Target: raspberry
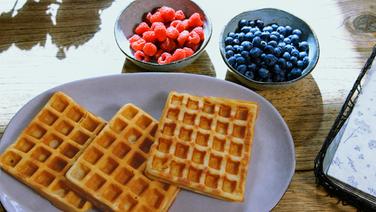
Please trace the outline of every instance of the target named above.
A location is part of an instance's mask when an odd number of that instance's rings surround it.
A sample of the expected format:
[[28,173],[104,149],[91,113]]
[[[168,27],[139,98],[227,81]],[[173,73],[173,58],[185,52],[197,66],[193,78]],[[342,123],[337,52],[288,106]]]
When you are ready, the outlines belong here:
[[175,20],[171,22],[170,25],[171,26],[176,28],[178,24],[182,22],[181,20]]
[[179,31],[174,27],[171,26],[167,28],[167,37],[171,38],[172,39],[176,39],[179,35]]
[[158,64],[165,64],[169,63],[171,56],[172,55],[166,52],[164,52],[158,59]]
[[165,25],[161,22],[154,22],[153,24],[152,22],[151,29],[152,30],[154,31],[155,27],[158,26],[163,26]]
[[194,52],[191,48],[185,47],[183,49],[185,52],[186,57],[188,57],[194,54]]
[[144,39],[140,38],[140,39],[132,43],[131,44],[131,48],[135,51],[137,51],[142,50],[145,44],[146,43]]
[[159,9],[159,10],[161,14],[161,15],[165,22],[169,22],[174,20],[175,18],[175,10],[172,8],[165,6],[164,6]]
[[152,59],[148,56],[146,54],[143,60],[145,62],[150,62],[151,60]]
[[201,27],[197,27],[192,30],[192,31],[196,32],[200,37],[200,40],[203,41],[205,39],[204,32],[203,28]]
[[157,47],[152,43],[149,42],[145,44],[143,48],[144,54],[148,56],[153,56],[155,55],[157,51]]
[[200,42],[200,36],[194,31],[193,31],[189,34],[188,41],[190,43],[195,44],[199,44]]
[[200,44],[193,44],[189,42],[187,42],[185,46],[192,49],[195,53],[198,48],[199,48]]
[[142,51],[136,51],[134,55],[135,59],[142,61],[144,60],[145,56],[144,52]]
[[146,16],[146,20],[150,21],[148,22],[151,23],[151,19],[152,13],[150,12],[148,12]]
[[183,46],[188,39],[189,35],[189,32],[187,30],[183,30],[185,31],[182,31],[179,35],[177,39],[179,46]]
[[181,21],[177,24],[176,29],[180,32],[181,32],[187,29],[188,25],[187,26],[187,22]]
[[159,49],[154,56],[156,60],[164,53],[164,50],[160,49]]
[[129,42],[132,43],[140,39],[141,37],[139,35],[135,34],[133,36],[129,38]]
[[185,15],[183,11],[182,10],[178,10],[177,12],[176,10],[175,16],[175,20],[184,20],[185,19]]
[[162,44],[161,42],[160,48],[167,52],[173,52],[176,48],[177,46],[174,40],[170,38],[167,38]]
[[143,22],[141,22],[135,29],[135,33],[139,34],[137,35],[142,35],[144,32],[149,31],[150,31],[150,28],[147,23]]
[[189,19],[189,24],[191,27],[202,26],[203,26],[203,21],[202,21],[199,13],[195,13],[191,15]]
[[147,42],[154,42],[156,39],[155,32],[153,31],[146,31],[145,33],[144,31],[142,38]]
[[162,41],[166,40],[167,35],[166,35],[167,33],[166,28],[163,24],[163,26],[159,25],[154,28],[155,35],[158,40],[158,41],[162,42]]
[[172,56],[172,61],[177,61],[185,58],[186,56],[185,50],[181,49],[176,49]]
[[151,23],[158,22],[164,22],[164,21],[160,12],[158,11],[156,12],[152,15],[151,14],[150,21]]

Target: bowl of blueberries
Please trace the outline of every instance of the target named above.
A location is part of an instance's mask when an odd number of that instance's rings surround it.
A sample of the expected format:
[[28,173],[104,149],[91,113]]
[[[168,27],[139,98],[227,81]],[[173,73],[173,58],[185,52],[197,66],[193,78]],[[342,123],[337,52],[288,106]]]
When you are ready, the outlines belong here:
[[307,76],[313,70],[317,63],[319,58],[319,43],[317,37],[308,24],[299,18],[287,12],[281,10],[270,8],[244,12],[234,17],[225,27],[220,37],[220,50],[222,57],[229,69],[239,81],[249,87],[260,89],[264,89],[285,87],[291,85]]

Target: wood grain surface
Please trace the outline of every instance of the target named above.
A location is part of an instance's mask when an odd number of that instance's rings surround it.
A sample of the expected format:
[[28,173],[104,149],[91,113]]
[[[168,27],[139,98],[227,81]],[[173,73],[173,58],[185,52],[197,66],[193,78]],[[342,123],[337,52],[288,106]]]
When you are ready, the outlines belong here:
[[[283,9],[305,20],[316,33],[320,43],[321,52],[319,61],[313,73],[297,84],[286,89],[257,91],[276,107],[287,123],[294,139],[296,154],[296,172],[288,190],[274,211],[356,211],[353,207],[340,205],[335,197],[329,197],[323,189],[316,187],[313,171],[313,161],[320,148],[360,70],[370,53],[371,48],[376,42],[376,0],[329,0],[307,1],[292,0],[288,1],[266,0],[243,1],[239,0],[218,4],[208,0],[197,0],[211,18],[213,23],[213,34],[210,42],[202,56],[192,65],[177,71],[199,74],[203,74],[238,83],[228,70],[220,55],[218,48],[219,35],[225,23],[242,11],[268,7]],[[131,0],[79,0],[9,0],[0,2],[0,134],[4,130],[10,119],[22,106],[39,93],[49,88],[74,80],[105,75],[145,71],[128,62],[116,45],[113,34],[114,21],[122,10]]]

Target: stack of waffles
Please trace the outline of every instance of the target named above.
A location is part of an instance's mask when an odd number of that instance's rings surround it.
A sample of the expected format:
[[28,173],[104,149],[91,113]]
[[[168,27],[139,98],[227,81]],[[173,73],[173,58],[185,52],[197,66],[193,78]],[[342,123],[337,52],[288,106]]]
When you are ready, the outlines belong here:
[[93,207],[105,211],[167,211],[173,202],[181,188],[229,201],[242,201],[244,197],[245,187],[258,108],[256,103],[237,100],[213,97],[201,97],[183,93],[170,92],[164,110],[159,122],[134,104],[127,104],[120,109],[108,123],[89,112],[62,92],[56,92],[21,133],[14,143],[5,150],[0,157],[0,167],[8,173],[46,198],[57,207],[65,211],[88,211]]

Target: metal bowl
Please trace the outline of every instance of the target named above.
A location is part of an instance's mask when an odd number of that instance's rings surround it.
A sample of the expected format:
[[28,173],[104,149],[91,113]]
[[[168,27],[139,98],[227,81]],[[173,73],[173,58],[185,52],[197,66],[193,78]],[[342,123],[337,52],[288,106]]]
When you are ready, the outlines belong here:
[[[240,14],[231,19],[226,25],[223,30],[220,37],[220,50],[222,57],[229,69],[238,80],[245,85],[252,88],[261,89],[265,89],[286,87],[295,83],[306,77],[310,73],[312,72],[318,61],[320,52],[319,47],[319,43],[317,38],[315,34],[308,24],[299,18],[289,13],[282,10],[271,8],[260,9],[251,11],[247,11]],[[229,32],[233,32],[238,28],[238,23],[241,19],[252,20],[261,19],[266,25],[276,23],[280,25],[288,25],[294,28],[299,28],[302,32],[302,39],[306,40],[309,45],[309,49],[308,56],[310,61],[308,66],[303,70],[302,75],[298,78],[289,81],[281,82],[262,82],[249,79],[240,73],[229,64],[225,56],[225,46],[224,41]]]
[[[212,35],[212,25],[210,20],[203,10],[194,2],[189,0],[137,0],[130,3],[121,13],[116,20],[114,32],[116,41],[118,46],[125,55],[129,59],[134,63],[142,68],[154,71],[172,71],[187,66],[197,59],[207,45]],[[186,15],[188,17],[197,11],[204,20],[204,24],[203,28],[205,33],[205,39],[198,50],[191,56],[178,61],[162,65],[157,63],[138,61],[133,55],[133,51],[130,47],[130,44],[128,40],[134,33],[134,28],[142,21],[145,14],[162,6],[168,6],[173,8],[176,10],[182,10]]]

